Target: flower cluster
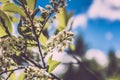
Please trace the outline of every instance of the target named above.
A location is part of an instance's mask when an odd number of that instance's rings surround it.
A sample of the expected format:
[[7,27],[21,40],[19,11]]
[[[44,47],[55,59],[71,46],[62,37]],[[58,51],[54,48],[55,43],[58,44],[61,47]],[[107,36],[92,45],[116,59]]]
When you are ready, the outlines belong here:
[[54,49],[56,49],[61,52],[62,51],[66,48],[67,48],[70,42],[71,42],[74,35],[72,32],[67,31],[63,30],[65,31],[60,32],[56,35],[51,38],[47,43],[47,47],[48,51],[53,52]]
[[50,4],[45,6],[45,9],[39,6],[40,11],[43,13],[48,13],[48,12],[52,13],[56,12],[59,13],[59,8],[64,8],[66,5],[66,0],[50,0]]
[[1,46],[3,56],[7,57],[12,55],[16,53],[16,50],[13,49],[13,46],[15,46],[16,42],[14,38],[6,37],[8,38],[2,39],[2,41],[0,43],[0,48]]
[[20,36],[16,39],[17,41],[16,46],[16,50],[20,51],[24,50],[25,44],[26,44],[25,39],[21,36]]
[[[66,5],[66,0],[50,0],[50,4],[45,6],[45,9],[40,6],[39,7],[39,8],[41,12],[41,18],[40,22],[43,24],[49,15],[53,13],[60,13],[60,8],[64,8]],[[53,15],[53,20],[55,18]],[[52,18],[51,21],[52,22],[53,22]]]
[[13,60],[10,58],[6,58],[2,56],[0,56],[0,66],[3,68],[9,68],[12,64],[13,66]]
[[0,47],[2,51],[2,55],[5,57],[9,57],[15,54],[19,51],[22,51],[23,50],[25,45],[25,41],[24,41],[23,37],[19,37],[17,38],[14,36],[10,37],[8,37],[1,40],[0,45]]
[[64,8],[66,5],[66,0],[50,0],[50,4],[53,6],[53,10],[51,10],[51,13],[56,12],[60,13],[59,12],[59,8]]
[[8,68],[12,65],[14,65],[14,60],[13,62],[12,56],[19,52],[23,51],[24,50],[25,42],[23,38],[24,37],[20,37],[16,38],[15,36],[10,37],[2,38],[0,41],[0,51],[1,49],[0,53],[1,51],[0,58],[0,66],[4,68]]
[[30,80],[39,78],[43,78],[44,77],[45,78],[46,77],[45,72],[46,72],[45,69],[39,69],[38,67],[28,66],[27,68],[26,66],[24,73],[25,71],[25,80]]

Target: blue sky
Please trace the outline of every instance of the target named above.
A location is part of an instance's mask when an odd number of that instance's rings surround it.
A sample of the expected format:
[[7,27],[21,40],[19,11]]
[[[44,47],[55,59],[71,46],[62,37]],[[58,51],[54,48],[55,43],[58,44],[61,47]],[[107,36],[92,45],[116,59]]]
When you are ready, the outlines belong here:
[[[106,53],[111,49],[120,50],[120,18],[120,1],[118,0],[69,0],[67,8],[68,12],[72,11],[76,12],[75,13],[73,17],[77,20],[76,21],[75,23],[78,24],[73,26],[75,30],[76,30],[82,34],[85,36],[83,36],[86,42],[90,47],[91,48],[98,49]],[[49,0],[38,0],[37,5],[39,5],[43,6],[48,3]]]

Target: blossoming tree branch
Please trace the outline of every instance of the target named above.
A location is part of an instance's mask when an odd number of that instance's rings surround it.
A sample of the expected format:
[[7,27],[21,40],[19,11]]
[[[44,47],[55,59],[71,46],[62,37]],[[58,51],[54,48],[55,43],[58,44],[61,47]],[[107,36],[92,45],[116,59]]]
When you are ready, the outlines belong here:
[[[54,74],[52,74],[52,72],[60,63],[61,62],[52,59],[52,54],[51,54],[47,60],[47,63],[45,60],[46,55],[50,53],[52,53],[56,50],[57,52],[61,52],[65,50],[69,45],[72,42],[74,34],[68,30],[65,27],[57,30],[55,35],[48,37],[45,33],[51,23],[49,22],[53,22],[56,17],[56,15],[61,13],[62,7],[63,9],[66,5],[66,2],[68,1],[62,0],[50,0],[49,2],[44,8],[40,6],[37,8],[36,9],[36,4],[37,0],[0,0],[0,80],[2,79],[3,80],[61,80]],[[21,73],[20,77],[15,79],[16,78],[13,78],[16,71],[18,71],[19,70],[23,70],[23,73]],[[15,36],[13,33],[13,23],[17,28],[17,33],[19,33],[19,35]],[[38,52],[31,51],[33,50],[31,49],[36,49],[37,47],[38,51]],[[40,14],[40,15],[38,14],[39,12]],[[17,19],[16,17],[17,15]]]

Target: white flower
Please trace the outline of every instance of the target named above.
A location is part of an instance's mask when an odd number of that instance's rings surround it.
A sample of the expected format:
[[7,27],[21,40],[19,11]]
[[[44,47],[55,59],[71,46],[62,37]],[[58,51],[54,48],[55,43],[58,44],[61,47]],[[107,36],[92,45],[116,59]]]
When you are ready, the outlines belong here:
[[45,74],[46,70],[41,68],[40,70],[38,67],[31,66],[27,66],[29,67],[25,68],[25,72],[24,70],[25,74],[25,77],[26,75],[25,79],[29,80],[33,78],[41,78],[47,76]]
[[60,32],[56,35],[52,37],[48,40],[47,45],[48,51],[53,52],[53,49],[56,49],[61,52],[62,51],[66,48],[68,47],[69,43],[73,42],[72,41],[72,39],[74,35],[72,32],[67,31],[63,30],[65,31]]

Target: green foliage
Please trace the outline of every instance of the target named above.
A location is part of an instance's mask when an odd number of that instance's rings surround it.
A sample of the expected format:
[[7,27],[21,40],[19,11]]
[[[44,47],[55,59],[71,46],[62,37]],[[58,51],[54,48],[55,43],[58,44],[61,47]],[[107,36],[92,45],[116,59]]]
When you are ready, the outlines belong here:
[[57,19],[59,23],[57,27],[58,30],[60,31],[64,29],[65,29],[65,28],[67,24],[67,16],[66,9],[61,9],[61,12],[57,14]]
[[16,80],[16,77],[14,72],[13,72],[10,77],[9,80]]
[[14,23],[16,23],[20,20],[12,14],[13,15],[9,15],[10,20]]
[[55,60],[52,60],[52,56],[54,55],[51,55],[48,60],[48,64],[47,64],[49,68],[48,67],[48,72],[50,73],[61,63]]
[[[63,13],[59,14],[60,11],[59,10],[60,8],[64,8],[65,6],[66,1],[61,0],[57,0],[50,3],[50,5],[44,9],[35,9],[37,0],[19,0],[16,2],[8,0],[0,0],[1,5],[0,8],[0,38],[1,36],[0,41],[1,54],[0,59],[3,62],[0,62],[0,69],[1,69],[6,72],[0,73],[0,77],[2,75],[6,80],[20,80],[29,79],[27,80],[38,78],[41,80],[56,79],[58,80],[56,76],[56,75],[50,73],[60,64],[60,62],[52,59],[52,54],[48,60],[48,63],[45,63],[44,59],[46,56],[45,54],[49,53],[47,47],[48,49],[46,42],[47,44],[48,40],[47,30],[50,24],[48,20],[52,18],[53,19],[55,15],[56,14],[57,14],[57,18],[60,23],[58,26],[58,31],[64,31],[59,34],[64,36],[63,37],[63,38],[67,38],[62,40],[60,38],[63,36],[57,36],[55,40],[51,43],[57,42],[59,42],[55,44],[57,45],[51,45],[53,46],[60,47],[60,49],[56,51],[60,52],[59,51],[63,48],[63,50],[67,48],[68,47],[66,42],[65,41],[71,42],[72,41],[72,37],[70,36],[73,36],[72,32],[66,31],[63,30],[65,29],[68,19],[72,16],[66,16],[68,15],[65,9],[61,9]],[[16,37],[13,33],[12,35],[12,23],[17,23],[18,25],[16,26],[18,30],[19,36]],[[17,78],[16,79],[15,71],[20,69],[22,69],[25,71]],[[40,51],[29,50],[32,48],[38,48],[39,50]],[[41,13],[39,17],[38,18],[37,14],[40,10]],[[18,14],[21,16],[19,17],[15,18],[16,14]],[[42,62],[43,66],[40,64],[38,63],[41,62]],[[53,50],[54,50],[55,47],[54,47],[50,49]],[[7,75],[4,77],[3,74]],[[18,3],[19,3],[19,5],[15,4]],[[71,48],[74,49],[74,46]],[[56,46],[58,45],[59,43],[59,46]],[[5,63],[4,64],[4,65],[1,64]],[[11,67],[10,68],[10,69],[7,68]]]
[[3,4],[1,9],[4,11],[12,12],[15,13],[19,14],[24,17],[26,17],[26,15],[23,10],[16,5],[12,3],[5,3]]
[[[12,33],[12,25],[10,20],[6,13],[1,10],[0,11],[0,17],[4,20],[5,24],[8,29],[9,32]],[[3,25],[0,21],[0,37],[7,35],[6,34],[6,30],[4,25],[3,27]]]
[[0,22],[0,37],[7,35],[8,34],[4,31],[6,30],[4,29],[2,24]]
[[73,16],[73,12],[68,13],[65,8],[60,9],[61,12],[57,14],[57,17],[56,17],[58,21],[58,26],[57,27],[58,31],[64,30],[66,27],[70,18]]
[[0,2],[4,3],[10,0],[0,0]]
[[33,10],[35,8],[37,0],[26,0],[27,4],[28,7]]
[[46,44],[47,40],[46,36],[45,36],[41,33],[41,34],[39,38],[40,41],[42,45],[44,45],[46,48]]
[[[12,72],[11,71],[9,80],[15,80],[16,78],[15,74],[16,73]],[[13,69],[12,65],[8,70],[12,70]]]

